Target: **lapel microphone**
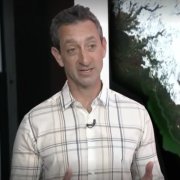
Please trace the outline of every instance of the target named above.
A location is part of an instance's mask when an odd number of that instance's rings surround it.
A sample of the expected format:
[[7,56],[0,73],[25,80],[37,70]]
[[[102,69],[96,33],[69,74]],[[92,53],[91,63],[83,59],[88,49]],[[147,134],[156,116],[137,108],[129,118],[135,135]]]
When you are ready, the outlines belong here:
[[87,124],[85,125],[89,128],[91,128],[95,126],[96,122],[96,120],[94,118],[93,123]]

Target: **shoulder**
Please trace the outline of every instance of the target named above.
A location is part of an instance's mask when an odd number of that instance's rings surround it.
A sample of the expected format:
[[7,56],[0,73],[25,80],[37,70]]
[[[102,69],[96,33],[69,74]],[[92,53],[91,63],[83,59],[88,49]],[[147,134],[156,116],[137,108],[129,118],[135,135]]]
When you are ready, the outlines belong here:
[[117,106],[126,107],[131,108],[129,107],[134,107],[135,109],[135,107],[139,109],[146,110],[144,106],[138,102],[128,97],[113,90],[109,89],[108,90],[108,98],[111,104],[113,105],[113,104]]
[[109,112],[111,113],[113,117],[115,116],[119,117],[124,127],[136,127],[142,130],[143,131],[146,120],[147,114],[148,114],[146,108],[141,104],[132,99],[114,91],[110,89],[108,89],[108,104]]
[[61,91],[59,91],[59,92],[55,94],[41,103],[36,106],[30,110],[27,114],[27,115],[29,114],[32,116],[30,117],[35,116],[36,116],[50,113],[53,109],[53,112],[57,107],[58,109],[61,108]]
[[32,131],[32,129],[36,130],[45,129],[48,127],[51,127],[48,125],[52,124],[53,114],[58,114],[58,110],[59,112],[62,108],[62,104],[61,91],[57,93],[43,102],[39,104],[33,108],[27,113],[25,115],[21,123],[21,127],[24,126],[29,127]]

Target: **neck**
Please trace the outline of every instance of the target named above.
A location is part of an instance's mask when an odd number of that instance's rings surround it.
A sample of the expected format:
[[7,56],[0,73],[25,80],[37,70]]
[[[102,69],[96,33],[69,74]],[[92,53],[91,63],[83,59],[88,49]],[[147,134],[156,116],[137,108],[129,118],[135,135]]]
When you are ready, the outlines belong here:
[[101,90],[102,86],[101,80],[99,79],[94,85],[89,87],[85,87],[79,86],[74,83],[72,83],[72,82],[68,80],[68,85],[71,93],[74,99],[75,99],[82,104],[82,105],[89,113],[91,110],[91,106],[92,102],[98,95]]

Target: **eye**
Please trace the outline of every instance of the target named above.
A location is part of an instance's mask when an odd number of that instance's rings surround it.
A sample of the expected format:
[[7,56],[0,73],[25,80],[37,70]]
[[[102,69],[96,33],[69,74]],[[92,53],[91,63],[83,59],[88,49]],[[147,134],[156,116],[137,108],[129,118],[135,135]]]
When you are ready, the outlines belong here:
[[68,49],[68,52],[74,52],[75,50],[75,48],[70,48],[72,49]]
[[96,45],[95,44],[91,44],[89,47],[90,50],[92,50],[96,48]]
[[72,48],[67,50],[68,54],[72,55],[76,52],[76,48]]

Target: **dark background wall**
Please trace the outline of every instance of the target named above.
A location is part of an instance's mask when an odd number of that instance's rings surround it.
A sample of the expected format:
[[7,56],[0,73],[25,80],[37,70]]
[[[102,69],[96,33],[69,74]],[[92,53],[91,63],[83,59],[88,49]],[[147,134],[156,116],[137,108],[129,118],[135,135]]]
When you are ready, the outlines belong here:
[[[19,124],[26,113],[32,108],[48,98],[61,89],[66,79],[65,76],[64,70],[59,67],[53,58],[50,51],[51,43],[49,32],[49,30],[52,18],[60,11],[74,5],[74,0],[70,0],[66,1],[62,0],[2,0],[1,3],[0,15],[2,23],[1,27],[3,66],[3,71],[0,75],[0,114],[1,122],[0,126],[1,138],[1,180],[8,180],[9,178],[12,148],[16,131]],[[8,93],[13,94],[10,90],[16,86],[16,90],[12,91],[17,94],[10,98]],[[12,106],[8,105],[8,99],[14,99]],[[9,113],[16,113],[16,117],[11,117]],[[16,122],[15,126],[11,122]],[[11,133],[11,128],[15,132]],[[11,71],[14,67],[14,72]],[[14,78],[10,78],[14,76]]]
[[72,0],[65,1],[53,0],[14,0],[14,9],[15,31],[15,39],[17,70],[17,88],[18,110],[19,123],[26,112],[27,113],[31,108],[45,100],[55,93],[61,89],[65,81],[65,75],[64,70],[60,68],[52,56],[50,49],[51,45],[51,41],[49,33],[50,26],[52,18],[60,11],[64,9],[74,5],[74,1]]

